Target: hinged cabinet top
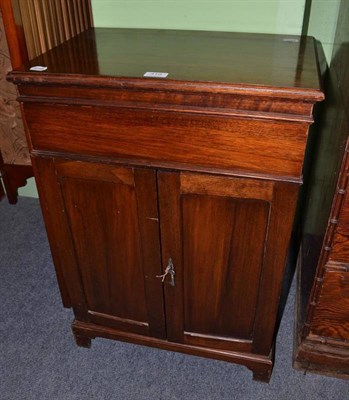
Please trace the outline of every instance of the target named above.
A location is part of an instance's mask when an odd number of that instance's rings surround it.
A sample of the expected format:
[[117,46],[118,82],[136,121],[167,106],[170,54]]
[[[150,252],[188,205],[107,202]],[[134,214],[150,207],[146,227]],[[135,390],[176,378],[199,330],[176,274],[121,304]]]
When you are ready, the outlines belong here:
[[[17,83],[72,85],[93,87],[148,88],[158,88],[162,90],[205,91],[219,93],[244,94],[288,98],[295,98],[313,102],[322,100],[324,96],[321,89],[314,39],[309,37],[238,33],[194,31],[131,29],[112,29],[98,28],[88,30],[29,62],[9,75],[9,79]],[[148,72],[169,74],[165,77],[143,77]],[[32,72],[29,68],[40,65],[48,68],[43,72]]]

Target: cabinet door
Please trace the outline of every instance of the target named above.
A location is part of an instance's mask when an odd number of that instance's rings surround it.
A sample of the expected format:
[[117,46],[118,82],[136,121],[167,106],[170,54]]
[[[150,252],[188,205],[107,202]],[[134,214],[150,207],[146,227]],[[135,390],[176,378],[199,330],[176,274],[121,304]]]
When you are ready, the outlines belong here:
[[171,286],[171,280],[168,275],[164,285],[165,291],[166,317],[168,339],[194,346],[202,346],[220,350],[251,352],[269,355],[273,334],[280,290],[298,185],[275,183],[271,181],[226,177],[202,174],[160,172],[158,178],[163,266],[164,271],[170,258],[175,270],[175,285]]
[[[54,160],[55,182],[47,182],[51,188],[56,185],[56,198],[49,201],[50,205],[57,201],[61,203],[60,214],[55,223],[66,226],[65,235],[70,237],[70,242],[64,250],[68,258],[70,253],[74,254],[75,265],[69,267],[65,261],[63,269],[75,307],[84,306],[78,318],[130,332],[164,338],[165,334],[164,312],[162,287],[155,275],[161,274],[159,234],[157,208],[156,175],[155,171],[83,162]],[[76,294],[80,286],[80,297]],[[61,239],[56,236],[55,243]]]

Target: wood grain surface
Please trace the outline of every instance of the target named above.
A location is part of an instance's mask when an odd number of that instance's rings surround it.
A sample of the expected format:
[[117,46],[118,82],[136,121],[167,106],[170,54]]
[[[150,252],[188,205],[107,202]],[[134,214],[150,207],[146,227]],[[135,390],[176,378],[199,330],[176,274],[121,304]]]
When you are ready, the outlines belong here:
[[0,99],[0,148],[4,162],[7,164],[30,165],[29,153],[26,142],[19,106],[16,100],[17,95],[16,91],[16,87],[12,84],[6,81],[6,75],[12,68],[4,28],[1,12],[0,13]]
[[20,6],[20,0],[1,0],[0,5],[2,16],[6,34],[12,66],[15,68],[19,67],[30,59],[28,57],[27,45],[23,27],[23,23]]
[[[183,194],[182,203],[183,259],[184,279],[184,330],[192,336],[206,335],[208,339],[219,341],[224,343],[229,349],[228,338],[244,339],[252,342],[254,334],[254,326],[256,307],[269,214],[269,203],[261,201],[250,201],[212,195],[190,194]],[[249,286],[241,285],[243,280],[247,281]]]
[[[138,173],[132,169],[90,163],[86,166],[82,163],[58,163],[56,171],[64,202],[64,208],[72,235],[73,249],[77,258],[77,263],[88,308],[88,317],[90,321],[145,335],[151,334],[157,337],[165,337],[161,284],[155,276],[161,273],[158,232],[154,212],[157,208],[155,189],[155,172],[150,170]],[[151,223],[147,225],[147,218],[154,218]],[[152,320],[158,328],[150,327]],[[148,252],[143,251],[147,246]],[[134,178],[137,173],[136,183]],[[139,224],[143,225],[141,230]]]
[[[271,173],[275,176],[300,178],[307,131],[309,123],[276,121],[206,115],[203,110],[196,114],[185,112],[175,114],[171,111],[145,110],[90,106],[83,107],[73,105],[69,106],[48,104],[38,104],[27,102],[24,106],[27,124],[31,133],[31,139],[34,150],[113,157],[135,160],[144,160],[154,163],[162,162],[225,169],[231,171],[248,171],[253,173],[266,174]],[[62,120],[67,121],[62,126]]]
[[[332,247],[329,259],[334,260],[338,262],[343,262],[349,264],[349,196],[347,191],[340,210],[338,217],[338,222],[334,234],[333,238]],[[349,171],[349,165],[348,167],[348,173]]]
[[323,337],[338,339],[345,341],[349,341],[349,272],[344,271],[342,272],[330,270],[326,270],[318,302],[311,326],[311,334]]
[[[282,36],[201,32],[112,29],[98,29],[84,32],[10,74],[9,79],[18,84],[28,129],[31,153],[34,159],[47,228],[63,295],[67,294],[76,316],[72,327],[78,345],[89,346],[91,337],[102,336],[238,362],[253,370],[255,379],[269,381],[272,368],[276,319],[298,189],[302,179],[302,165],[313,104],[324,97],[318,78],[317,63],[313,40],[309,38],[286,38]],[[171,66],[168,79],[148,79],[142,74]],[[49,69],[43,73],[27,71],[34,64],[46,65]]]

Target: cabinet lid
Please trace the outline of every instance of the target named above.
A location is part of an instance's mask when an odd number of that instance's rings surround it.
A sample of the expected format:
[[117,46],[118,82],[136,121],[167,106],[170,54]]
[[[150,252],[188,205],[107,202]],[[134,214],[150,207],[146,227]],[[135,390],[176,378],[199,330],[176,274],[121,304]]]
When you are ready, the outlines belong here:
[[[115,87],[150,88],[167,90],[202,91],[266,95],[274,97],[294,97],[311,101],[318,101],[324,98],[320,84],[318,64],[314,39],[310,37],[221,32],[104,28],[90,29],[34,59],[24,66],[9,74],[8,79],[16,83],[77,85],[91,87]],[[36,66],[48,67],[45,71],[30,71]]]

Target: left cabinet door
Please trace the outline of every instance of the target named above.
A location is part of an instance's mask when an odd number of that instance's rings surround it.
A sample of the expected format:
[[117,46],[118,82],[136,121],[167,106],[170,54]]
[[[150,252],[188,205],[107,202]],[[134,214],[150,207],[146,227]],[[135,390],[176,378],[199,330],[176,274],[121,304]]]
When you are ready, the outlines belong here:
[[[124,331],[161,338],[165,338],[165,329],[162,284],[156,276],[161,274],[160,250],[156,186],[156,172],[150,169],[140,169],[96,163],[39,158],[34,158],[34,164],[39,191],[52,250],[56,268],[62,272],[62,279],[69,293],[77,319],[115,328]],[[55,208],[48,211],[46,205],[52,207],[53,203]]]

